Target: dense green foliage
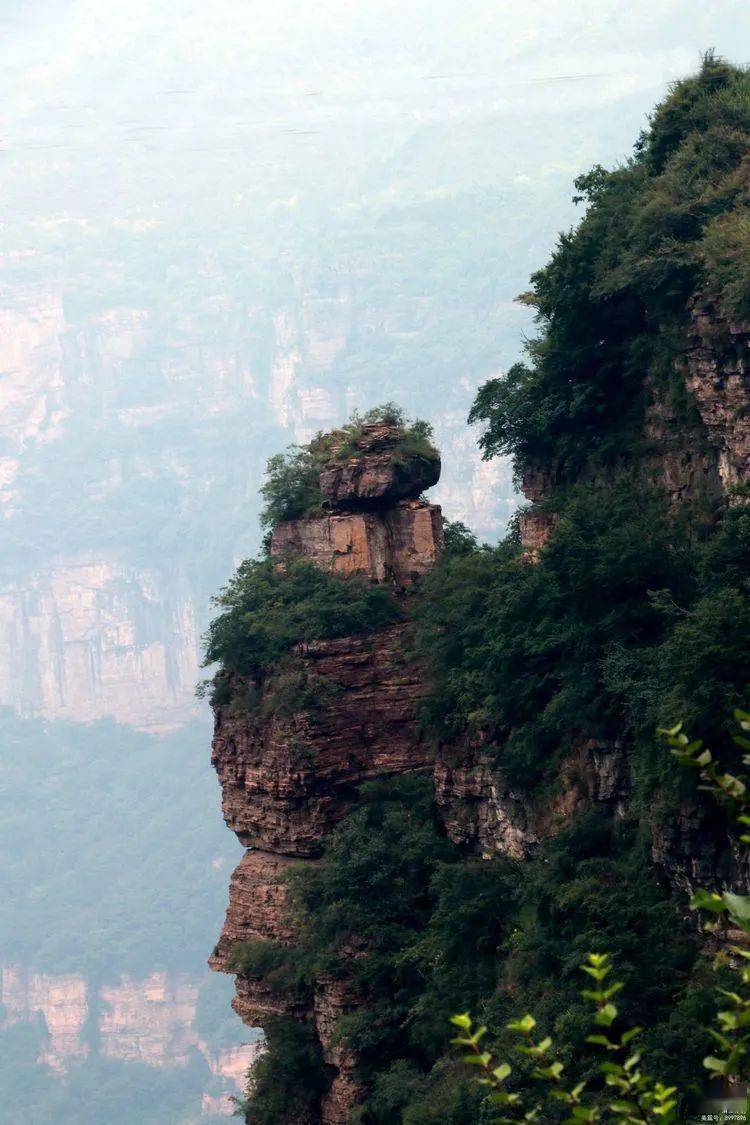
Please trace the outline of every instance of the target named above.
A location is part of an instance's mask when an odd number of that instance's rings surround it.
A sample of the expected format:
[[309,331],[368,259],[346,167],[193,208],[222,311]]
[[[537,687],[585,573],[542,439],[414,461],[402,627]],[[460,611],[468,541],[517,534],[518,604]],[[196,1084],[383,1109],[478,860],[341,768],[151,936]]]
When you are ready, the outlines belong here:
[[326,1085],[320,1049],[311,1024],[281,1016],[268,1018],[264,1028],[267,1048],[250,1070],[254,1093],[247,1103],[239,1104],[238,1111],[244,1113],[249,1125],[280,1125],[306,1119],[306,1114],[313,1109]]
[[[364,786],[362,805],[331,835],[321,864],[292,875],[292,891],[302,919],[300,944],[288,951],[253,942],[237,949],[237,969],[263,975],[278,991],[296,990],[320,970],[342,977],[359,998],[355,1012],[341,1020],[338,1029],[358,1055],[360,1076],[371,1089],[357,1119],[370,1125],[453,1123],[471,1125],[479,1120],[479,1094],[445,1062],[435,1063],[445,1045],[445,1015],[467,1005],[498,1029],[519,1009],[533,1007],[548,1030],[564,1039],[568,1058],[575,1057],[586,1073],[595,1071],[596,1055],[586,1043],[589,1013],[578,992],[577,967],[588,947],[611,948],[629,989],[626,1017],[652,1027],[645,1048],[664,1075],[691,1089],[705,1044],[695,1021],[710,1018],[713,999],[696,963],[697,944],[680,922],[677,908],[649,863],[647,842],[630,827],[591,815],[546,845],[538,859],[520,866],[507,859],[468,862],[444,837],[432,805],[429,778],[405,777]],[[249,1121],[264,1121],[273,1092],[256,1092]]]
[[[672,89],[627,165],[610,173],[598,168],[577,182],[589,208],[577,231],[562,238],[550,264],[534,276],[533,302],[542,328],[525,365],[480,389],[471,418],[485,422],[484,455],[514,454],[516,475],[541,467],[553,485],[546,507],[555,532],[533,565],[523,554],[516,529],[497,547],[480,547],[465,527],[448,525],[446,554],[412,597],[412,652],[425,665],[432,690],[423,713],[425,735],[449,750],[478,752],[535,809],[546,807],[586,746],[626,752],[635,788],[626,812],[601,807],[557,829],[521,867],[506,858],[472,861],[446,840],[424,785],[414,778],[375,785],[327,843],[321,864],[292,878],[302,931],[295,951],[246,950],[245,972],[268,970],[279,989],[307,987],[317,971],[341,974],[361,1000],[337,1028],[356,1054],[365,1095],[358,1114],[364,1125],[448,1123],[475,1125],[487,1119],[473,1087],[439,1059],[447,1014],[467,1008],[496,1030],[527,1008],[603,1098],[598,1056],[589,1043],[591,1008],[580,998],[579,966],[590,950],[609,950],[625,983],[622,1017],[646,1028],[642,1048],[651,1072],[682,1090],[681,1112],[698,1098],[715,982],[685,919],[686,905],[651,861],[651,840],[691,786],[655,742],[656,725],[682,717],[699,738],[711,733],[721,752],[733,752],[725,716],[750,696],[750,512],[743,494],[720,506],[696,494],[679,510],[647,484],[640,459],[660,454],[644,438],[644,409],[655,388],[687,426],[695,419],[680,373],[692,298],[709,298],[726,318],[745,315],[747,295],[747,150],[750,133],[750,76],[708,56],[699,74]],[[708,851],[726,846],[726,822],[719,813],[701,820]],[[532,1061],[517,1077],[522,1089],[531,1079]],[[506,1031],[497,1030],[495,1048],[506,1049]]]
[[359,452],[358,443],[362,437],[365,425],[381,422],[396,428],[397,437],[392,456],[397,469],[407,470],[418,461],[435,461],[439,455],[431,440],[432,430],[429,424],[420,420],[410,421],[395,403],[387,403],[360,414],[355,412],[345,426],[326,434],[320,433],[307,445],[289,447],[286,453],[272,456],[267,463],[266,480],[260,490],[265,502],[260,521],[264,527],[271,528],[281,521],[321,514],[323,499],[319,484],[319,473],[327,462],[356,458]]
[[426,707],[426,726],[438,737],[452,739],[480,738],[515,785],[532,788],[573,745],[587,739],[608,742],[626,737],[642,746],[647,759],[653,759],[653,732],[661,719],[684,715],[696,731],[722,730],[726,715],[745,698],[750,664],[750,610],[746,576],[750,562],[750,514],[744,506],[727,507],[714,531],[703,538],[681,517],[668,514],[661,500],[627,482],[616,489],[571,488],[561,505],[555,534],[536,565],[529,565],[512,537],[498,547],[450,553],[427,579],[417,599],[415,649],[428,664],[436,689]]
[[212,622],[206,635],[205,664],[220,663],[220,675],[231,673],[258,677],[300,642],[369,632],[384,627],[398,619],[401,612],[388,590],[372,586],[357,577],[346,578],[322,570],[306,560],[290,560],[281,569],[277,560],[265,558],[243,562],[230,582],[213,601],[222,611]]
[[[451,1043],[461,1048],[463,1064],[479,1069],[480,1083],[488,1094],[486,1104],[498,1107],[497,1125],[557,1116],[555,1109],[567,1106],[565,1125],[606,1122],[634,1125],[655,1121],[675,1125],[688,1100],[683,1086],[663,1082],[643,1067],[642,1042],[654,1030],[623,1023],[622,992],[625,983],[612,977],[612,954],[588,952],[579,968],[589,977],[580,997],[590,1004],[591,1033],[583,1041],[607,1052],[595,1073],[600,1089],[598,1099],[586,1075],[581,1075],[574,1043],[538,1033],[538,1020],[530,1013],[505,1021],[506,1040],[511,1032],[510,1058],[496,1055],[485,1025],[476,1025],[469,1012],[453,1015],[450,1022],[459,1030]],[[712,1077],[721,1076],[736,1083],[750,1074],[750,955],[746,941],[726,947],[720,939],[714,966],[723,968],[726,986],[717,985],[714,1027],[705,1030],[712,1052],[703,1058],[703,1067]],[[740,844],[750,845],[750,780],[746,772],[750,762],[750,714],[737,708],[733,716],[738,728],[732,738],[741,755],[742,775],[725,770],[702,739],[691,739],[680,723],[659,732],[677,761],[698,775],[704,786],[728,811]],[[732,926],[732,936],[750,934],[750,895],[701,887],[691,896],[690,908],[709,916],[702,929],[729,938],[725,924]],[[525,1072],[531,1060],[531,1077],[537,1088],[523,1091],[506,1086],[520,1061]],[[690,1027],[679,1026],[673,1048],[676,1058],[685,1062],[688,1033],[701,1034],[694,1021]],[[644,915],[653,913],[653,902],[647,897],[630,912],[635,934]],[[693,1001],[688,1010],[693,1021],[705,1013]],[[720,1115],[710,1115],[712,1120],[735,1118],[727,1104]],[[674,981],[678,965],[654,966],[671,972]],[[641,873],[624,870],[616,874],[633,876]],[[618,906],[616,896],[609,909]]]
[[533,290],[523,298],[536,307],[542,334],[528,345],[529,365],[515,365],[504,379],[492,379],[479,390],[470,418],[487,423],[481,442],[487,457],[503,451],[514,455],[518,474],[537,464],[570,477],[594,457],[601,462],[634,454],[649,380],[668,380],[677,354],[688,346],[687,327],[690,298],[706,293],[729,318],[747,316],[750,309],[749,196],[750,73],[708,55],[698,75],[679,83],[654,114],[630,161],[610,173],[599,167],[577,181],[581,197],[590,203],[585,218],[574,232],[562,236],[549,264],[532,276]]

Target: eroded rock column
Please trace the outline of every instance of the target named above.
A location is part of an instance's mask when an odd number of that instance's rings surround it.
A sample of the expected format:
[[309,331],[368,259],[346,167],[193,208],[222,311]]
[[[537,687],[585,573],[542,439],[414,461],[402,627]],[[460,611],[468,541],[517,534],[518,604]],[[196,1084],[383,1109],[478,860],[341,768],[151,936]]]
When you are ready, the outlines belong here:
[[[274,676],[266,677],[252,706],[247,704],[249,684],[238,676],[231,681],[229,703],[216,708],[212,760],[221,781],[225,821],[248,849],[232,877],[226,922],[209,964],[218,971],[231,971],[231,952],[236,943],[257,939],[292,945],[295,936],[284,876],[293,862],[316,862],[324,839],[357,799],[359,784],[371,778],[431,768],[433,755],[417,731],[417,708],[426,688],[418,669],[403,660],[403,622],[376,633],[319,641],[299,647],[294,654],[302,672],[330,690],[321,690],[319,706],[290,715],[275,713],[269,700]],[[440,461],[403,466],[396,453],[400,431],[380,423],[365,427],[352,455],[342,460],[335,447],[320,477],[324,508],[320,516],[281,523],[273,530],[270,553],[280,559],[302,557],[346,577],[356,575],[390,587],[405,604],[409,588],[433,566],[443,546],[441,510],[420,498],[421,490],[438,481]],[[356,1060],[334,1037],[336,1019],[356,1005],[356,998],[344,982],[323,976],[316,980],[311,1004],[275,994],[261,978],[237,975],[234,1008],[248,1025],[262,1026],[267,1017],[282,1014],[313,1021],[331,1081],[319,1109],[321,1125],[344,1125],[359,1093],[355,1074]]]

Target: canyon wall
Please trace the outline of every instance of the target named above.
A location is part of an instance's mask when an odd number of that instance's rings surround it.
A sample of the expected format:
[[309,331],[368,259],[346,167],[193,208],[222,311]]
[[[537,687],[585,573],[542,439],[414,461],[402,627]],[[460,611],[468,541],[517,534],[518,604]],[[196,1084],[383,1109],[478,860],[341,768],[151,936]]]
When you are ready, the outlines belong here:
[[[0,700],[25,714],[87,722],[105,715],[146,730],[170,729],[194,716],[193,688],[198,676],[198,636],[204,624],[209,596],[229,573],[233,561],[256,550],[259,540],[246,509],[252,510],[266,457],[287,440],[304,440],[344,419],[355,404],[371,405],[392,389],[339,377],[341,359],[372,313],[344,284],[334,297],[296,291],[278,305],[251,303],[228,291],[221,299],[197,298],[190,323],[176,310],[150,298],[140,306],[73,303],[62,288],[28,282],[14,287],[12,301],[0,309],[0,516],[5,527],[0,560]],[[469,455],[450,458],[457,469],[442,483],[456,515],[489,535],[499,534],[514,504],[509,479],[497,498],[499,466],[485,466],[467,446],[464,421],[471,383],[445,396],[449,408],[435,416],[440,441]],[[211,542],[196,540],[195,529],[209,517],[216,533]]]
[[[257,495],[268,456],[386,398],[403,398],[399,366],[410,369],[407,410],[432,417],[444,448],[463,452],[441,483],[455,513],[491,537],[501,532],[515,499],[506,469],[481,463],[464,424],[474,384],[497,366],[496,329],[488,322],[482,345],[457,363],[444,355],[444,393],[435,409],[431,323],[442,314],[441,286],[427,297],[414,281],[383,288],[370,229],[359,232],[369,252],[341,252],[294,244],[286,253],[291,268],[280,276],[278,254],[254,243],[242,253],[257,265],[247,274],[223,248],[207,251],[177,222],[127,232],[116,222],[96,232],[81,261],[56,251],[57,235],[3,231],[0,257],[6,282],[0,301],[0,702],[27,719],[61,724],[60,769],[77,737],[70,725],[105,720],[167,737],[195,718],[200,639],[213,595],[239,560],[254,554],[260,544]],[[333,512],[327,527],[344,566],[365,543],[378,567],[399,565],[402,579],[430,562],[433,516],[408,499],[393,515],[386,535],[401,535],[403,549],[387,557],[369,511],[350,521]],[[4,935],[0,962],[29,979],[47,979],[57,999],[43,1002],[54,1026],[78,1027],[83,996],[96,987],[93,980],[58,978],[44,942],[25,931],[23,944],[13,931]],[[394,656],[395,639],[384,637],[381,643],[379,681],[405,702],[416,690]],[[309,660],[330,668],[343,661],[365,697],[378,687],[364,683],[365,654],[310,652]],[[142,909],[152,911],[164,873],[140,868]],[[134,870],[124,931],[154,929],[139,915]],[[289,805],[299,801],[300,783],[280,760],[277,774]],[[376,349],[386,340],[394,350],[394,375],[383,382]],[[133,832],[158,839],[158,813],[147,812]],[[58,813],[90,799],[56,787]],[[196,926],[184,956],[203,957],[206,933]],[[308,803],[335,809],[339,798],[316,792]],[[103,780],[102,810],[122,800]],[[108,880],[100,863],[94,880],[119,886],[122,864]],[[79,1057],[81,1040],[71,1033],[71,1057]],[[116,974],[117,943],[112,940],[110,971]],[[206,810],[215,800],[210,786],[203,795]],[[118,913],[110,911],[105,925],[110,934]],[[111,750],[107,735],[102,735],[101,756]],[[351,774],[376,768],[361,761]],[[93,858],[81,858],[82,879]],[[39,787],[31,766],[27,786]],[[9,878],[5,894],[19,897]],[[101,752],[82,736],[93,757]],[[502,314],[518,320],[514,305]],[[300,834],[311,832],[300,815]],[[164,1038],[154,1040],[171,1057]],[[151,784],[167,784],[160,772]]]
[[244,1090],[246,1072],[259,1051],[259,1042],[250,1035],[248,1043],[222,1047],[209,1042],[195,1030],[199,982],[185,974],[153,973],[143,980],[125,976],[116,981],[94,986],[78,973],[32,973],[20,965],[6,964],[0,970],[1,1028],[8,1028],[42,1019],[45,1033],[44,1046],[37,1060],[63,1075],[74,1062],[81,1062],[92,1050],[92,1042],[102,1057],[123,1062],[136,1062],[159,1068],[187,1067],[193,1052],[199,1052],[215,1081],[204,1097],[204,1112],[221,1115],[233,1112],[232,1099]]

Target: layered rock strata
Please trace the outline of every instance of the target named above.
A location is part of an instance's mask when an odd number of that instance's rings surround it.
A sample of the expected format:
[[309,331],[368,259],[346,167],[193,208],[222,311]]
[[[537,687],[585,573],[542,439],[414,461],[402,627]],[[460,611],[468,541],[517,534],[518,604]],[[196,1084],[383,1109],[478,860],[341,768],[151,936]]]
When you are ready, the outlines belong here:
[[[685,501],[707,512],[724,496],[750,476],[750,371],[748,367],[750,324],[730,323],[705,296],[692,306],[687,345],[676,366],[688,393],[688,403],[677,407],[669,393],[653,381],[647,381],[643,446],[637,458],[581,471],[578,480],[611,485],[626,469],[663,492],[674,507]],[[576,811],[600,806],[615,814],[625,809],[631,784],[625,748],[598,747],[591,743],[581,746],[561,768],[557,795],[540,809],[509,785],[479,746],[442,750],[436,766],[436,794],[452,838],[487,856],[500,853],[522,859]],[[655,827],[652,850],[655,861],[666,871],[673,885],[688,892],[712,874],[731,884],[746,881],[747,874],[728,845],[726,830],[701,803],[684,805],[671,827]],[[530,505],[517,516],[520,539],[528,560],[533,563],[555,532],[557,517],[553,503],[562,483],[554,465],[530,467],[523,476],[522,489]]]
[[489,756],[479,749],[442,750],[435,765],[435,796],[447,833],[453,841],[486,858],[501,854],[519,860],[532,857],[540,842],[569,824],[574,817],[592,809],[601,809],[616,817],[624,815],[632,788],[628,759],[622,745],[586,740],[561,764],[557,788],[552,797],[534,801],[527,793],[508,784]]
[[[639,476],[663,490],[674,505],[686,500],[714,503],[728,490],[746,481],[750,472],[750,374],[748,359],[750,324],[731,322],[721,315],[710,298],[703,297],[693,302],[686,349],[676,365],[689,397],[689,405],[676,406],[667,390],[647,380],[644,425],[645,447],[636,464]],[[534,558],[553,532],[555,521],[548,504],[560,483],[553,467],[527,469],[522,480],[522,491],[531,505],[519,517],[520,538],[528,554]],[[581,472],[580,480],[612,482],[623,470],[620,463]]]
[[[294,674],[319,687],[316,705],[294,713],[274,711],[274,695],[283,667],[258,684],[236,677],[231,682],[229,703],[216,709],[213,760],[222,788],[224,817],[248,850],[232,877],[226,922],[210,962],[217,971],[232,971],[231,953],[237,943],[260,939],[284,945],[294,941],[294,921],[289,909],[284,876],[292,862],[315,862],[325,837],[351,806],[366,779],[432,768],[433,756],[418,731],[417,709],[426,689],[418,670],[403,659],[404,622],[375,633],[317,641],[299,647],[290,658]],[[283,563],[289,557],[305,557],[324,569],[389,585],[400,598],[434,563],[443,547],[440,509],[418,498],[423,488],[438,479],[439,459],[401,460],[397,427],[366,426],[352,454],[343,459],[334,437],[320,480],[326,511],[318,517],[280,523],[273,532],[270,552]],[[344,1125],[359,1095],[354,1058],[334,1033],[337,1019],[357,1005],[349,983],[323,974],[316,979],[311,1001],[271,990],[261,977],[237,974],[234,1008],[245,1022],[261,1026],[271,1016],[283,1014],[312,1021],[330,1082],[317,1116],[322,1125]]]

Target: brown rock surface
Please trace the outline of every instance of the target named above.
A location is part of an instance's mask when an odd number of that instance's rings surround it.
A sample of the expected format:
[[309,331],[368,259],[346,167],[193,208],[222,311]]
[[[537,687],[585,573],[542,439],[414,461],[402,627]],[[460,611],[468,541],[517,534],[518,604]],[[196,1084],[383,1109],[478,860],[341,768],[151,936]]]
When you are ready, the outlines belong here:
[[[257,683],[233,677],[228,704],[216,708],[212,760],[222,785],[224,820],[251,847],[232,876],[226,922],[210,963],[218,971],[229,971],[229,954],[237,942],[258,938],[284,944],[294,942],[293,924],[287,910],[284,874],[295,857],[315,857],[322,841],[355,800],[359,784],[370,778],[431,768],[434,755],[418,734],[417,708],[427,689],[420,671],[402,657],[405,622],[380,632],[299,645],[288,662]],[[323,568],[404,589],[433,566],[444,544],[440,509],[414,498],[439,476],[439,462],[415,461],[406,468],[393,453],[399,431],[379,425],[365,427],[356,456],[342,461],[333,457],[321,475],[321,487],[331,514],[278,524],[272,533],[271,554],[278,558],[303,557]],[[265,980],[246,974],[237,975],[234,1008],[246,1023],[262,1025],[270,1015],[284,1014],[313,1021],[330,1080],[315,1120],[322,1125],[345,1125],[361,1092],[355,1076],[356,1059],[335,1036],[339,1016],[357,1006],[348,982],[320,973],[308,999],[271,989]],[[308,685],[320,685],[319,697],[313,705],[291,714],[277,705],[279,684],[290,670]]]
[[313,1017],[325,1064],[333,1070],[333,1077],[321,1104],[321,1125],[346,1125],[350,1121],[352,1110],[359,1097],[361,1089],[355,1075],[357,1058],[336,1035],[338,1020],[344,1015],[357,1009],[357,996],[350,983],[329,974],[320,974],[316,982],[313,1010]]
[[557,514],[533,506],[519,513],[518,520],[519,535],[526,557],[533,562],[538,561],[540,552],[553,535],[557,521]]
[[229,902],[223,929],[209,962],[212,968],[227,972],[227,955],[237,942],[260,939],[286,944],[293,940],[294,927],[288,915],[286,886],[284,876],[293,860],[264,851],[248,850],[233,873],[230,881]]
[[416,709],[427,688],[418,671],[401,659],[402,624],[381,633],[316,642],[305,647],[300,657],[305,669],[333,687],[333,694],[318,710],[288,718],[261,719],[258,712],[229,707],[217,710],[212,760],[222,786],[224,819],[244,843],[288,855],[315,855],[322,838],[345,812],[362,781],[375,776],[407,772],[429,766],[433,754],[417,734]]
[[402,498],[415,498],[438,481],[441,467],[439,456],[434,459],[411,456],[399,450],[399,442],[403,435],[401,428],[383,423],[373,423],[363,426],[361,435],[352,442],[353,454],[345,458],[341,458],[341,450],[346,436],[334,441],[331,456],[320,475],[320,485],[325,503],[334,509],[391,505]]
[[331,569],[346,576],[357,574],[378,583],[389,583],[398,586],[409,586],[433,566],[442,547],[443,539],[441,515],[438,507],[417,501],[402,501],[395,507],[383,512],[353,512],[281,523],[272,531],[271,554],[275,556],[305,557],[322,568]]
[[532,801],[526,792],[509,784],[503,777],[501,766],[480,751],[468,749],[463,752],[455,750],[442,752],[435,766],[435,793],[447,833],[456,842],[487,858],[500,854],[520,860],[532,855],[542,840],[553,835],[580,813],[593,808],[605,808],[616,816],[624,814],[631,789],[631,781],[627,759],[622,747],[589,740],[580,745],[559,768],[559,785],[551,799],[543,804]]
[[692,321],[694,346],[687,357],[686,383],[696,402],[711,444],[718,454],[719,475],[725,489],[747,480],[750,467],[750,372],[748,368],[748,345],[750,341],[750,325],[730,323],[719,314],[708,299],[703,299],[694,306]]

